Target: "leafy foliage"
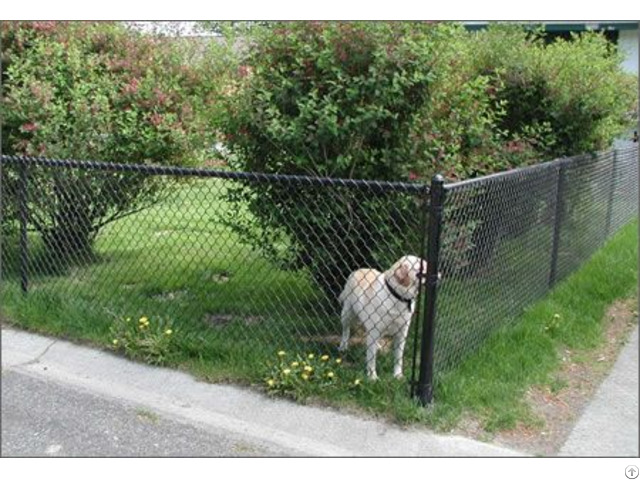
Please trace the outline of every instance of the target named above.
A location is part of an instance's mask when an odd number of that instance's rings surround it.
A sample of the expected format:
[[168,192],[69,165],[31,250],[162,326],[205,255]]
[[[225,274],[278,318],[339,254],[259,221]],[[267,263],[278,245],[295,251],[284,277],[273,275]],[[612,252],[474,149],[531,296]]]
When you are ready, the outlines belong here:
[[[206,144],[206,126],[200,112],[207,101],[207,92],[196,70],[182,63],[178,50],[162,39],[134,33],[115,23],[34,22],[20,23],[5,22],[2,26],[3,59],[3,153],[130,163],[152,163],[176,165],[191,165],[196,159],[194,154]],[[102,188],[112,179],[85,175],[74,170],[40,180],[39,186],[47,195],[30,192],[30,210],[34,228],[39,231],[52,251],[63,254],[90,250],[92,242],[102,226],[156,200],[168,184],[165,180],[137,175],[119,176],[112,191]],[[16,191],[15,178],[9,171],[4,192]]]
[[[627,127],[629,112],[635,111],[633,82],[619,69],[620,58],[603,37],[594,33],[546,45],[538,31],[529,32],[519,27],[499,25],[479,33],[470,33],[456,24],[295,22],[240,29],[251,38],[249,52],[238,70],[234,87],[226,99],[227,110],[219,127],[229,150],[228,161],[233,168],[252,171],[385,180],[428,180],[434,173],[443,173],[453,181],[536,163],[554,157],[605,148]],[[385,219],[410,217],[416,202],[395,195],[358,201],[346,195],[334,200],[326,191],[295,192],[274,186],[264,187],[255,185],[238,188],[229,198],[239,205],[245,205],[253,216],[234,226],[248,242],[292,268],[309,267],[315,279],[333,296],[351,268],[367,265],[384,266],[389,259],[379,252],[416,250],[416,239],[408,239],[405,231],[418,231],[418,218],[410,225]],[[492,211],[487,210],[488,217],[469,227],[469,235],[491,223]],[[300,233],[301,225],[315,234]]]
[[500,25],[472,37],[478,46],[474,67],[502,85],[496,97],[503,102],[506,112],[497,126],[512,136],[527,139],[541,158],[552,158],[605,149],[629,124],[629,114],[637,111],[637,102],[633,86],[634,76],[624,73],[620,66],[622,58],[613,45],[597,32],[574,34],[569,40],[559,39],[547,45],[541,32],[530,32],[511,26]]
[[620,56],[601,34],[591,32],[546,44],[542,32],[525,30],[519,26],[498,24],[484,31],[469,33],[459,26],[444,24],[439,27],[438,47],[430,98],[412,130],[412,153],[409,157],[414,164],[413,170],[427,180],[434,172],[443,172],[451,180],[470,178],[537,163],[558,157],[605,149],[627,129],[638,108],[635,93],[637,79],[621,70]]
[[[225,135],[225,143],[233,154],[229,159],[231,166],[242,170],[350,178],[392,179],[408,175],[402,159],[413,119],[427,100],[431,76],[429,25],[373,23],[306,23],[287,23],[258,32],[245,63],[239,70],[236,93],[227,98],[228,112],[220,126]],[[243,226],[235,225],[255,245],[272,254],[274,244],[287,244],[284,261],[295,268],[310,267],[314,277],[327,292],[336,294],[349,272],[358,266],[380,264],[380,249],[392,250],[407,240],[402,229],[406,224],[393,222],[401,205],[407,205],[412,200],[396,195],[370,195],[369,199],[348,191],[331,193],[324,189],[292,189],[286,186],[254,185],[232,191],[231,200],[246,204],[254,219]],[[342,239],[342,245],[335,245],[335,238]],[[384,239],[395,243],[381,246]]]

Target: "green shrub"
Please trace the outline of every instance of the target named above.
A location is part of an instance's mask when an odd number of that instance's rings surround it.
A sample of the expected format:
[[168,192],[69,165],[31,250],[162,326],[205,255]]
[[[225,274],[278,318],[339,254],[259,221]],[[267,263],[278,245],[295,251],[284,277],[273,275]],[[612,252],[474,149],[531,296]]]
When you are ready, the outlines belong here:
[[464,179],[542,162],[550,159],[609,148],[615,139],[629,128],[630,120],[637,115],[637,78],[622,71],[620,64],[621,59],[613,46],[600,34],[591,32],[546,44],[541,31],[528,31],[517,25],[497,24],[482,32],[466,32],[463,28],[450,25],[440,26],[449,33],[439,41],[434,65],[430,99],[419,116],[412,133],[413,151],[409,161],[415,163],[413,169],[426,179],[438,171],[452,180]]
[[[417,114],[428,99],[432,73],[433,42],[429,38],[430,25],[399,23],[339,23],[298,22],[280,24],[267,30],[257,29],[244,65],[238,70],[237,91],[227,99],[228,112],[220,127],[225,135],[225,142],[230,151],[229,164],[236,169],[274,173],[388,180],[409,177],[408,164],[403,161],[410,129]],[[255,246],[292,268],[309,267],[314,278],[332,296],[336,295],[350,271],[363,265],[387,264],[393,255],[399,256],[407,242],[407,221],[420,222],[420,216],[407,216],[412,199],[398,194],[350,191],[346,189],[308,188],[274,184],[243,186],[231,193],[230,200],[247,205],[251,215],[242,225],[235,218],[230,224]]]
[[[150,163],[188,166],[196,160],[195,153],[205,145],[207,136],[201,109],[206,100],[206,90],[197,70],[185,65],[174,46],[165,40],[132,32],[115,23],[36,22],[18,23],[4,22],[2,26],[3,61],[2,110],[3,124],[2,147],[4,154],[31,155],[59,158],[89,159],[122,163]],[[30,198],[30,216],[33,226],[42,236],[49,250],[59,255],[91,252],[93,239],[105,224],[154,202],[167,186],[167,180],[147,176],[114,174],[88,175],[79,171],[64,170],[56,172],[38,172]],[[15,174],[7,170],[4,193],[16,192]]]
[[[443,44],[434,71],[438,73],[432,87],[432,96],[414,134],[417,166],[413,167],[427,178],[439,170],[452,180],[469,178],[538,163],[560,157],[610,148],[614,139],[623,134],[637,111],[635,97],[637,78],[622,71],[618,54],[602,35],[591,32],[547,44],[541,31],[528,31],[516,25],[494,25],[485,31],[470,33],[458,30]],[[541,208],[554,208],[549,204],[540,206],[538,198],[530,197],[510,210],[512,221],[505,221],[503,208],[498,200],[504,194],[499,191],[477,190],[475,197],[467,200],[483,204],[479,217],[457,226],[454,238],[445,238],[445,248],[459,249],[461,244],[476,260],[473,269],[490,260],[498,238],[518,236],[533,221]]]
[[623,72],[621,65],[622,58],[613,45],[600,33],[590,32],[575,34],[569,40],[559,39],[547,44],[541,31],[529,32],[519,27],[498,25],[483,32],[471,34],[470,38],[477,48],[473,61],[477,70],[502,85],[496,96],[505,111],[497,126],[513,138],[519,137],[531,143],[539,157],[538,161],[596,151],[609,148],[615,138],[629,127],[629,114],[637,111],[636,87],[638,78]]
[[[227,111],[220,126],[233,168],[252,171],[385,180],[428,180],[434,173],[444,173],[449,180],[458,180],[537,163],[559,156],[607,148],[628,126],[629,113],[635,111],[633,81],[621,71],[618,55],[600,34],[591,33],[546,45],[537,31],[529,32],[520,27],[499,25],[474,34],[455,24],[393,23],[339,23],[297,22],[250,28],[249,54],[238,71],[235,87],[226,98]],[[358,266],[386,266],[399,251],[417,251],[419,230],[416,200],[401,195],[359,196],[330,190],[255,185],[240,187],[232,192],[229,199],[251,212],[244,220],[230,222],[244,239],[290,268],[307,267],[325,291],[335,297],[348,272]],[[483,236],[499,212],[487,207],[485,216],[473,224],[460,226],[472,240]],[[521,207],[535,215],[536,208]],[[507,234],[518,235],[517,228]]]

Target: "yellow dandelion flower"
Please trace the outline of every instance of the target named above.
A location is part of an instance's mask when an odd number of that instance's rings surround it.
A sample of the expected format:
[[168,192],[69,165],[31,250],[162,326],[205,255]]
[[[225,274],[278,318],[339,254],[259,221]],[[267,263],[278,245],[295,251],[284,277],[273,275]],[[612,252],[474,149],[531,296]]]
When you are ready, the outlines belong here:
[[304,373],[301,375],[302,379],[307,380],[309,379],[309,375],[308,375],[305,373]]
[[295,361],[291,363],[291,367],[294,368],[298,367],[299,366],[299,362],[297,361]]
[[283,372],[284,375],[289,375],[291,372],[291,370],[289,369],[284,369]]
[[328,356],[330,355],[323,355],[321,358],[321,360],[326,362],[327,361],[328,361],[330,357]]
[[130,319],[132,318],[128,317],[124,320],[128,323],[132,320]]
[[172,329],[167,329],[166,331],[165,329],[165,334],[167,335],[171,335],[173,333]]
[[313,359],[314,358],[314,354],[309,354],[307,358],[309,359]]
[[309,373],[313,371],[313,368],[312,367],[307,365],[307,366],[304,367],[304,371]]
[[269,379],[267,380],[267,384],[269,387],[273,387],[275,385],[275,381],[273,379]]
[[286,355],[286,352],[281,350],[282,351],[278,351],[277,355],[280,357],[282,357]]
[[148,324],[149,322],[148,318],[146,317],[142,317],[139,319],[139,323],[142,324]]
[[119,342],[118,339],[113,339],[112,343],[114,344],[112,345],[118,345]]
[[357,379],[354,381],[354,385],[357,386],[361,384],[361,380],[359,379]]
[[340,364],[342,363],[342,359],[341,358],[337,358],[336,360],[336,364]]
[[334,373],[330,371],[331,372],[329,372],[325,375],[329,378],[333,378],[334,377]]

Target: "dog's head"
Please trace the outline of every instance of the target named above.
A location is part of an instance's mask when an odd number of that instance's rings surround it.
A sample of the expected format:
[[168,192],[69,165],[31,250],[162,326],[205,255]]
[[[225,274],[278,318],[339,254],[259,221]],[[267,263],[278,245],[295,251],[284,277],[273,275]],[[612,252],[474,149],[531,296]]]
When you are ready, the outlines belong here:
[[426,283],[427,262],[421,258],[411,255],[407,255],[399,259],[387,272],[387,280],[411,293],[412,296],[416,295],[419,288]]

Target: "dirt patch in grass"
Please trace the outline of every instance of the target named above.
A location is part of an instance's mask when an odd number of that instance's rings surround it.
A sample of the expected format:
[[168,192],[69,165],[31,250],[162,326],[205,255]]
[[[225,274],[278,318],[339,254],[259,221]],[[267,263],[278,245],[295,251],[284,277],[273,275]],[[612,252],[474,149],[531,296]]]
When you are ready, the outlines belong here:
[[240,316],[232,314],[223,314],[207,313],[204,317],[205,323],[214,328],[219,328],[227,326],[234,322],[242,322],[243,325],[250,326],[264,322],[264,318],[260,316],[250,315],[244,316]]
[[174,291],[163,292],[151,295],[151,297],[153,300],[165,302],[172,301],[185,297],[189,292],[186,290],[178,290]]
[[530,408],[535,420],[526,424],[522,423],[512,430],[497,432],[489,435],[476,419],[468,418],[461,421],[455,433],[498,444],[532,455],[553,456],[558,452],[567,439],[579,417],[614,364],[622,347],[627,341],[638,319],[637,298],[617,302],[610,306],[605,315],[605,342],[597,348],[588,352],[564,349],[560,352],[562,360],[561,368],[556,372],[550,384],[533,386],[526,392],[525,401]]

